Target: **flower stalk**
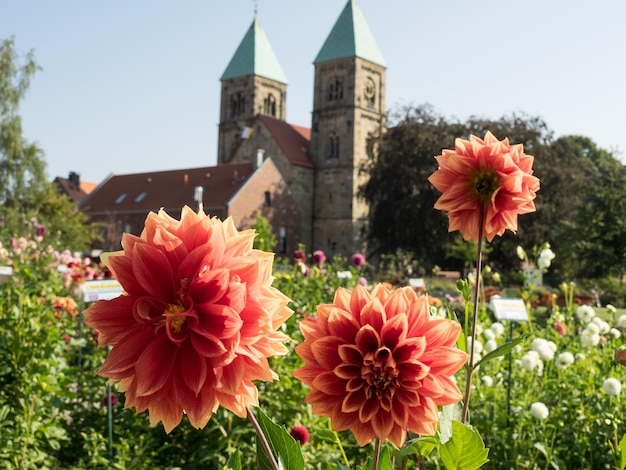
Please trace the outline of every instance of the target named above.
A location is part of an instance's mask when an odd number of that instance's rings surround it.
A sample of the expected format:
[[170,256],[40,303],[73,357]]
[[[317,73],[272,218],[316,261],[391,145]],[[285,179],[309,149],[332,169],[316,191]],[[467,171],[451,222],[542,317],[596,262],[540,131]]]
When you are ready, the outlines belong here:
[[247,417],[252,424],[258,436],[264,451],[269,460],[273,470],[281,470],[273,454],[269,444],[256,418],[248,406],[246,409],[247,413]]
[[474,288],[474,297],[472,317],[472,324],[471,343],[469,357],[469,362],[466,368],[466,382],[463,401],[463,405],[461,417],[461,423],[466,424],[471,390],[471,384],[473,372],[475,367],[474,362],[474,353],[475,345],[479,295],[480,293],[480,282],[481,278],[480,274],[482,269],[482,251],[485,213],[484,203],[479,206],[479,215],[478,236],[476,270],[476,280]]

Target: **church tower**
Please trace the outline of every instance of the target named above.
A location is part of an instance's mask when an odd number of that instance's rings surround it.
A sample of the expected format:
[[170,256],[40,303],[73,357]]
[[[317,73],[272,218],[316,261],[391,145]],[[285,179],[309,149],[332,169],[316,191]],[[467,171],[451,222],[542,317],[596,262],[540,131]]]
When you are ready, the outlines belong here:
[[218,164],[227,162],[231,152],[246,131],[245,126],[248,121],[258,114],[267,115],[283,121],[286,119],[286,95],[287,79],[265,33],[256,17],[255,18],[221,77],[221,103],[218,139]]
[[356,0],[349,0],[314,61],[315,71],[311,139],[311,156],[315,166],[314,193],[313,249],[322,249],[330,255],[338,253],[348,256],[354,252],[363,250],[368,221],[368,206],[358,195],[359,188],[365,181],[365,176],[360,174],[360,168],[371,157],[368,153],[368,140],[382,132],[386,125],[385,90],[385,76],[386,64]]

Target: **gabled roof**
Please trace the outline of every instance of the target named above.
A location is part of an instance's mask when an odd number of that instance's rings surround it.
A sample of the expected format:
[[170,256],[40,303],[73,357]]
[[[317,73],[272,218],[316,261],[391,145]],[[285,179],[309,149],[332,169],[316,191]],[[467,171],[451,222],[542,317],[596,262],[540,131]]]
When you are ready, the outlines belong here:
[[53,182],[58,186],[60,190],[70,198],[73,202],[78,202],[88,195],[91,191],[97,187],[96,183],[91,183],[80,181],[78,188],[75,183],[75,182],[68,178],[56,177]]
[[252,23],[223,74],[220,80],[222,80],[250,75],[257,75],[286,84],[287,79],[266,35],[257,18],[255,18]]
[[253,171],[252,163],[226,164],[218,166],[120,175],[111,175],[103,182],[87,197],[80,202],[81,209],[89,215],[157,211],[162,207],[170,210],[179,209],[186,205],[195,208],[194,191],[196,186],[203,186],[203,206],[208,210],[214,207],[223,207],[232,196],[243,184]]
[[[309,128],[293,125],[281,120],[266,115],[258,114],[249,122],[249,127],[253,127],[259,122],[267,128],[273,140],[275,141],[291,164],[308,168],[313,168],[314,166],[309,156],[310,138],[311,132]],[[239,146],[236,146],[231,155],[236,154]]]
[[369,28],[362,11],[355,0],[348,0],[347,3],[313,63],[318,63],[346,57],[358,57],[379,65],[386,67],[386,64],[381,52]]

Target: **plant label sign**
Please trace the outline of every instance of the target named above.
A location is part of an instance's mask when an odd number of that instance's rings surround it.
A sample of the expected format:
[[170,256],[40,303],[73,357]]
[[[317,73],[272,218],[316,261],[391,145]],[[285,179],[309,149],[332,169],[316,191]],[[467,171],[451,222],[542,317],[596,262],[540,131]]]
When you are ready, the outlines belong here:
[[82,285],[83,301],[86,303],[95,302],[99,300],[109,300],[117,297],[122,294],[123,288],[116,279],[106,279],[104,280],[99,280],[87,281]]
[[7,282],[9,278],[12,274],[13,270],[12,266],[0,266],[0,284],[3,284]]
[[528,315],[525,303],[522,298],[492,298],[490,302],[496,317],[499,320],[518,321],[516,322],[524,321],[528,321]]

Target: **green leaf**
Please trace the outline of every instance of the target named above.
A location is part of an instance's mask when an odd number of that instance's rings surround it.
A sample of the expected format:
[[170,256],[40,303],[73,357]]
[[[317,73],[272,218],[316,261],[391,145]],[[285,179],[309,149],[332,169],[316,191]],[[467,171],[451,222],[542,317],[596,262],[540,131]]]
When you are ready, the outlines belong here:
[[621,455],[620,462],[620,470],[622,470],[626,469],[626,433],[622,438],[619,444],[620,454]]
[[458,421],[453,421],[452,426],[453,434],[449,441],[441,446],[439,450],[442,462],[447,470],[476,470],[489,461],[487,457],[488,452],[480,435],[477,430]]
[[452,436],[453,432],[453,422],[462,420],[462,406],[460,402],[454,404],[442,407],[441,417],[439,423],[439,439],[441,444],[445,444]]
[[405,457],[415,455],[428,456],[440,443],[438,434],[433,436],[424,436],[407,441],[403,447],[399,449],[396,453],[399,457]]
[[[377,470],[393,470],[393,466],[391,457],[392,453],[388,446],[383,445],[381,449],[378,463]],[[368,457],[365,463],[362,467],[358,466],[357,467],[358,470],[372,470],[373,460],[371,457]]]
[[[284,426],[279,426],[272,422],[262,410],[258,408],[258,421],[262,431],[279,465],[283,470],[304,470],[304,461],[299,443],[290,435]],[[269,459],[264,451],[259,437],[257,435],[257,460],[260,470],[273,470]]]
[[478,361],[474,366],[474,368],[478,367],[480,364],[485,363],[490,360],[503,356],[511,352],[513,348],[525,340],[528,336],[530,335],[526,334],[513,339],[495,349],[487,354]]
[[241,463],[241,461],[239,449],[236,449],[235,451],[230,457],[228,461],[224,470],[242,470]]

